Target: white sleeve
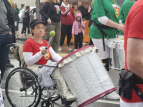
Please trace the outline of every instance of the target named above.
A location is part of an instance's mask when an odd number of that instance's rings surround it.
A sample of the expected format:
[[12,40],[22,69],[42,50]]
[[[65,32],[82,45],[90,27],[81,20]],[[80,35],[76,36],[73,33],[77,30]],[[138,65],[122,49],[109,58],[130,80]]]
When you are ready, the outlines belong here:
[[99,16],[98,20],[100,23],[106,25],[108,20],[108,17],[104,16],[100,17]]
[[119,20],[119,23],[122,24],[122,20]]
[[55,52],[51,46],[49,49],[49,50],[51,54],[52,60],[54,60],[56,62],[60,61],[62,58],[62,57],[55,53]]
[[27,65],[32,65],[39,61],[43,55],[41,53],[41,51],[39,52],[34,55],[33,54],[32,52],[23,52],[23,54],[24,60]]

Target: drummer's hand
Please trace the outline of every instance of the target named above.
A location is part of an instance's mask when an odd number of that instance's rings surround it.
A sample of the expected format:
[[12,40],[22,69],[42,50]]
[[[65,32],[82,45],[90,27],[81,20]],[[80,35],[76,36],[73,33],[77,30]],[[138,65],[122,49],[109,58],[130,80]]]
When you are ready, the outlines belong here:
[[42,55],[46,55],[47,54],[47,50],[45,49],[44,48],[41,52]]
[[118,23],[118,29],[123,32],[124,32],[124,25],[120,23],[119,25]]

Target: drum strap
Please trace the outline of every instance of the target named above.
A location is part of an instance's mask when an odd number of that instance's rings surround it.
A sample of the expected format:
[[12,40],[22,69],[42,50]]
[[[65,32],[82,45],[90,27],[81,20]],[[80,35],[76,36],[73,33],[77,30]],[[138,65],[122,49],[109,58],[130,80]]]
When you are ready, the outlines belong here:
[[105,34],[107,33],[103,33],[105,32],[101,29],[116,29],[108,26],[97,24],[94,22],[93,21],[92,25],[97,27],[100,31],[102,35],[103,46],[104,52],[105,50],[105,43],[104,36],[108,39],[109,39],[107,35]]
[[133,88],[134,90],[138,96],[139,97],[140,97],[142,101],[143,99],[143,93],[138,87],[136,84],[143,84],[143,79],[142,79],[136,75],[131,72],[126,70],[122,70],[120,74],[119,85],[119,95],[124,98],[130,100],[132,96],[132,92]]

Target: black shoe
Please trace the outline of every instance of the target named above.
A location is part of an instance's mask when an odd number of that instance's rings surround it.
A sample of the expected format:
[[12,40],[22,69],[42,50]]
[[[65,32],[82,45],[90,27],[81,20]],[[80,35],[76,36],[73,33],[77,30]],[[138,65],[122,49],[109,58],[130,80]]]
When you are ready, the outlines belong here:
[[6,67],[13,68],[14,68],[14,65],[10,63],[8,63],[7,62]]

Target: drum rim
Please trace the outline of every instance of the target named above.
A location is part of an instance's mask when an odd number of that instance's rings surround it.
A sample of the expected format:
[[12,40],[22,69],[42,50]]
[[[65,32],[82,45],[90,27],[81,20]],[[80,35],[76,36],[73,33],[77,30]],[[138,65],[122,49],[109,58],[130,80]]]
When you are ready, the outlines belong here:
[[[80,107],[84,107],[98,100],[111,93],[117,89],[118,88],[114,87],[110,89],[105,91],[105,92],[102,93],[94,97],[93,97],[79,105],[77,106]],[[102,97],[100,97],[101,95]],[[103,95],[104,96],[102,96],[102,95]],[[95,101],[95,99],[96,99],[96,100]]]
[[58,66],[60,62],[61,62],[68,57],[82,50],[90,47],[95,47],[92,45],[88,45],[90,46],[86,46],[82,48],[78,49],[77,50],[72,52],[61,59],[57,64]]

